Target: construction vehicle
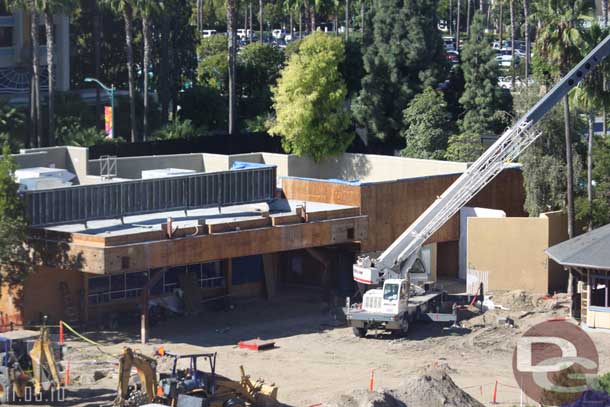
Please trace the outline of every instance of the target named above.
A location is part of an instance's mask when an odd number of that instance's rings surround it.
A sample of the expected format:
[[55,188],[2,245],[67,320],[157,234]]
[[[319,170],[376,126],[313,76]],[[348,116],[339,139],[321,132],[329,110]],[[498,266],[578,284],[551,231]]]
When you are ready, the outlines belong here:
[[[162,351],[163,357],[173,358],[171,373],[160,373],[158,383],[156,369],[157,361],[126,348],[121,356],[119,370],[119,386],[118,393],[114,406],[136,406],[153,402],[176,407],[236,407],[276,405],[278,388],[274,385],[265,384],[263,380],[252,381],[241,366],[241,380],[237,381],[227,378],[216,373],[216,353],[178,354]],[[130,385],[131,367],[136,367],[138,371],[138,379]],[[209,371],[199,370],[201,359],[208,361]],[[188,367],[179,367],[180,361],[188,361]]]
[[63,401],[64,397],[63,383],[60,378],[59,367],[57,363],[59,351],[58,345],[53,343],[49,337],[48,329],[44,324],[39,332],[26,330],[12,331],[0,335],[0,356],[1,360],[0,367],[0,404],[19,402],[45,402],[49,403]]
[[[425,315],[435,320],[433,315],[425,314],[430,305],[439,301],[443,293],[429,289],[432,285],[422,279],[422,262],[418,257],[423,244],[496,176],[507,167],[530,145],[542,134],[534,129],[535,124],[593,70],[610,52],[610,35],[596,47],[491,146],[440,196],[377,258],[362,255],[353,267],[354,281],[373,288],[364,293],[361,308],[353,307],[348,303],[346,313],[347,319],[357,336],[364,336],[369,328],[407,331],[409,323]],[[436,320],[449,320],[438,314]]]

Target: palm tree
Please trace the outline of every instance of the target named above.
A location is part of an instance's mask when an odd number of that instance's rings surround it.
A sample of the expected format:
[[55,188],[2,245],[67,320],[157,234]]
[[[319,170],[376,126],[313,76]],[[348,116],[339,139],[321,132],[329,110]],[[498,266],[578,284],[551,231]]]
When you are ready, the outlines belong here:
[[349,4],[349,0],[345,0],[345,39],[348,40],[349,38],[349,17],[350,19],[349,9],[350,5]]
[[[260,34],[260,42],[263,43],[264,26],[263,19],[263,0],[259,0],[259,14]],[[228,9],[230,8],[229,4],[227,4]]]
[[149,104],[149,69],[151,62],[151,45],[152,41],[151,36],[151,17],[160,10],[162,6],[157,0],[138,0],[137,6],[142,18],[142,26],[143,46],[144,50],[143,57],[143,111],[143,139],[147,140],[149,131],[148,126]]
[[[583,0],[541,0],[535,4],[535,15],[542,24],[536,44],[538,50],[541,56],[548,60],[550,64],[556,68],[555,77],[562,77],[566,75],[574,64],[580,60],[584,43],[583,36],[577,19],[587,11]],[[569,100],[567,96],[563,99],[565,130],[567,177],[568,231],[570,239],[574,236],[573,174],[572,151],[572,140],[569,109]]]
[[460,19],[461,13],[461,0],[457,0],[456,27],[456,35],[455,33],[456,41],[456,51],[458,51],[459,53],[460,47],[460,27],[461,17]]
[[[536,47],[541,56],[547,60],[552,67],[556,68],[555,76],[563,77],[568,73],[570,68],[581,58],[584,43],[578,18],[586,12],[586,7],[583,0],[541,0],[535,4],[535,16],[542,23],[536,43]],[[568,96],[564,96],[563,101],[565,142],[566,146],[567,186],[566,192],[568,216],[568,235],[570,239],[574,237],[574,220],[575,216],[574,201],[574,185],[571,126],[570,121],[570,108]],[[568,293],[573,296],[574,275],[570,268],[568,283]]]
[[516,30],[515,15],[514,4],[514,0],[510,0],[509,3],[510,10],[511,28],[511,83],[512,89],[514,89],[515,83],[515,50]]
[[130,115],[131,132],[130,137],[131,142],[137,142],[137,127],[135,109],[135,83],[134,68],[133,45],[133,28],[134,6],[134,0],[105,0],[112,8],[116,13],[122,15],[124,21],[125,31],[125,37],[127,60],[128,82],[129,93]]
[[[587,113],[588,122],[587,175],[588,220],[588,229],[592,231],[593,223],[592,215],[593,195],[592,169],[593,165],[592,156],[594,129],[595,112],[610,105],[610,92],[604,88],[605,73],[608,69],[608,64],[605,63],[597,69],[591,72],[571,93],[570,97],[573,104],[580,109]],[[593,25],[587,34],[586,39],[586,52],[590,51],[608,35],[608,30],[602,29],[597,25]]]
[[499,18],[498,29],[499,35],[500,47],[502,47],[503,33],[503,9],[504,11],[503,5],[503,1],[501,0],[499,2],[500,11],[499,9]]
[[608,10],[609,4],[608,0],[602,0],[602,12],[604,27],[607,27],[608,23]]
[[45,26],[47,45],[47,60],[48,82],[48,145],[53,146],[55,143],[55,109],[54,111],[55,99],[55,34],[53,19],[55,14],[64,13],[70,10],[78,4],[75,0],[38,0],[41,9],[44,15]]
[[[101,72],[101,48],[102,36],[101,38],[102,17],[97,0],[90,0],[90,8],[92,12],[93,24],[94,59],[94,73],[96,78],[100,78]],[[100,88],[96,86],[96,127],[99,123],[99,121],[102,116]]]
[[31,69],[30,88],[28,102],[30,110],[29,121],[29,128],[28,135],[26,139],[26,146],[39,146],[41,129],[40,116],[39,83],[38,38],[38,21],[36,11],[36,3],[32,0],[5,0],[7,7],[14,12],[20,9],[31,15],[30,23],[31,57]]
[[526,52],[525,60],[524,75],[526,86],[529,86],[529,69],[531,62],[531,47],[530,34],[529,17],[529,0],[523,0],[524,25],[525,54]]
[[42,127],[41,112],[40,89],[40,74],[39,49],[39,33],[38,8],[35,0],[28,0],[27,4],[31,17],[30,31],[32,46],[32,82],[31,97],[33,102],[31,103],[30,118],[36,146],[41,147],[42,145]]
[[467,18],[466,33],[466,37],[469,38],[470,32],[471,11],[471,4],[472,0],[467,0]]
[[[229,86],[229,126],[228,131],[229,135],[234,135],[237,133],[236,120],[236,50],[237,46],[236,41],[236,0],[227,0],[227,30],[228,36],[229,74],[228,78]],[[261,1],[261,41],[262,39],[262,0]]]

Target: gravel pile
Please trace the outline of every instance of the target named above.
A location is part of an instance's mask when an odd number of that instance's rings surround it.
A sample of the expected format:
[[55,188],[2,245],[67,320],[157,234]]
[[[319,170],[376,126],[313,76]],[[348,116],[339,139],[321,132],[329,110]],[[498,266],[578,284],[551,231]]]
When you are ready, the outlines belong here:
[[373,392],[359,390],[347,395],[341,395],[326,405],[330,407],[484,407],[483,405],[457,386],[445,371],[431,369],[420,375],[406,379],[398,389]]

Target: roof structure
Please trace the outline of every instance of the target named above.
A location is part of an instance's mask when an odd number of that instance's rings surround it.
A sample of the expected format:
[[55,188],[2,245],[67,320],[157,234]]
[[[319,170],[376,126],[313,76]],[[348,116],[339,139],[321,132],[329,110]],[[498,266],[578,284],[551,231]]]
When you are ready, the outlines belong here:
[[551,247],[546,250],[547,255],[552,259],[563,266],[610,270],[610,224],[597,229]]

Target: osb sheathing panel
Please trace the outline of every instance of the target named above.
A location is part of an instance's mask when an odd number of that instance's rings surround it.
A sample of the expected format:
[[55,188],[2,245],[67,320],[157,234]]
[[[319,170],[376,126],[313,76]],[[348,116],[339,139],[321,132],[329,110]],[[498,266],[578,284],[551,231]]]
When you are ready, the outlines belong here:
[[[162,267],[205,262],[214,260],[270,253],[336,244],[350,243],[355,240],[366,240],[368,219],[365,215],[354,217],[315,222],[222,233],[185,238],[167,239],[147,242],[146,244],[129,244],[103,248],[82,246],[73,243],[64,248],[66,256],[84,258],[78,269],[93,274],[106,274],[130,271],[138,271]],[[354,228],[354,238],[348,239],[347,229]],[[124,257],[129,258],[127,262],[122,261]]]
[[[385,250],[425,209],[457,179],[458,175],[443,175],[378,183],[370,183],[359,186],[293,178],[283,178],[282,187],[288,199],[360,206],[362,214],[369,217],[368,240],[361,245],[363,252]],[[517,169],[510,169],[503,172],[466,205],[505,210],[508,216],[525,216],[523,209],[524,198],[523,181],[521,171]],[[428,242],[454,241],[459,239],[459,217],[456,215],[431,237]]]

